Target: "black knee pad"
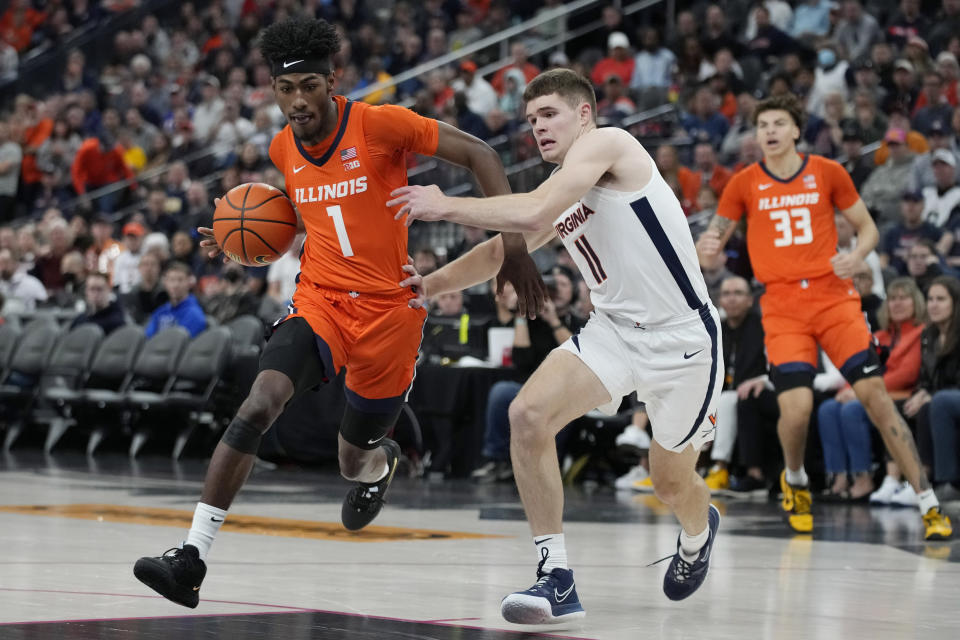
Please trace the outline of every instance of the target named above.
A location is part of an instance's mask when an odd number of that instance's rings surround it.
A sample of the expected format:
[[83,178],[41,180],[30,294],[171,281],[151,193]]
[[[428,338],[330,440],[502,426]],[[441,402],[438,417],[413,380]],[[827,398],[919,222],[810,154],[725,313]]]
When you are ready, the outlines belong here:
[[345,409],[340,428],[340,434],[347,442],[361,449],[372,450],[381,446],[384,438],[396,423],[402,408],[402,398],[398,398],[395,408],[383,413],[364,411],[353,406],[348,402]]
[[222,442],[242,453],[254,455],[258,452],[261,440],[263,434],[259,428],[239,417],[235,417],[227,428],[222,437]]
[[857,354],[849,359],[840,369],[846,380],[852,385],[858,381],[870,377],[882,376],[884,369],[881,363],[879,355],[875,349],[870,348]]
[[812,388],[814,378],[816,374],[812,369],[808,370],[790,370],[784,371],[776,367],[771,367],[770,374],[770,378],[778,394],[793,389],[803,387]]

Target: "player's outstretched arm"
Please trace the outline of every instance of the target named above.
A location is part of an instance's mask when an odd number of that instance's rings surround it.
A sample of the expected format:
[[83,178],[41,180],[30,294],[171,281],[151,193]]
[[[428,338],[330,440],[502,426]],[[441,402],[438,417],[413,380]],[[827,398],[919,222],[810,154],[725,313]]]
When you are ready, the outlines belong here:
[[[427,298],[448,292],[462,290],[482,282],[489,281],[499,270],[503,260],[504,252],[501,234],[479,244],[462,256],[426,276],[416,275],[406,269],[412,276],[399,283],[401,287],[416,286]],[[547,243],[555,234],[552,228],[536,234],[525,234],[525,244],[532,251]]]
[[879,240],[879,232],[865,204],[862,199],[858,199],[851,207],[841,210],[841,214],[845,217],[854,229],[857,240],[856,246],[851,252],[835,254],[831,260],[834,272],[840,278],[851,278],[858,264],[876,247]]
[[724,248],[735,229],[736,225],[733,220],[719,215],[714,215],[705,231],[701,234],[696,243],[696,249],[701,267],[708,268],[713,265],[717,256]]
[[437,186],[408,186],[395,190],[387,206],[399,208],[395,217],[399,219],[406,215],[408,225],[415,219],[432,221],[443,220],[499,231],[537,232],[551,226],[559,215],[576,202],[612,168],[621,151],[621,145],[615,136],[604,130],[595,130],[583,135],[571,148],[559,169],[535,190],[529,193],[499,196],[488,198],[453,198],[444,196]]
[[[488,197],[509,194],[511,189],[498,153],[483,141],[443,122],[438,122],[438,143],[435,156],[446,161],[467,168],[474,174],[483,194]],[[504,233],[502,265],[497,276],[497,288],[499,293],[507,280],[513,283],[518,297],[518,313],[533,315],[542,309],[547,294],[547,290],[538,269],[529,254],[522,235],[518,233]]]

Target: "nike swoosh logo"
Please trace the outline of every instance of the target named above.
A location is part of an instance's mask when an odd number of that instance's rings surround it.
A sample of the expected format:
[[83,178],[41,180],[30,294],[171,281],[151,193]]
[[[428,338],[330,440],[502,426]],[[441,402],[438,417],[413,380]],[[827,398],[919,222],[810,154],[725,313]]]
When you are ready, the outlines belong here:
[[863,373],[866,374],[870,373],[878,369],[880,365],[874,365],[872,366],[863,368]]
[[552,540],[552,537],[550,537],[540,540],[535,540],[535,545],[539,545],[544,543],[550,540]]
[[296,64],[300,63],[304,61],[303,59],[299,59],[301,60],[297,60],[289,62],[284,62],[283,64],[283,68],[285,69]]
[[702,349],[689,354],[688,355],[685,351],[683,358],[684,356],[684,359],[689,359],[701,352],[704,350]]
[[377,438],[368,440],[368,444],[372,445],[378,442],[384,438],[386,434],[385,434]]
[[218,519],[214,517],[210,517],[210,520],[213,522],[223,522],[223,519]]
[[303,166],[293,168],[293,173],[296,174],[298,173],[305,168],[306,168],[307,165],[301,165]]
[[768,183],[764,184],[758,185],[758,189],[762,191],[767,189],[773,186],[773,184],[771,183]]
[[199,586],[195,586],[194,588],[193,586],[193,591],[199,591],[201,587]]
[[565,592],[561,593],[555,589],[555,598],[558,603],[563,602],[570,594],[574,588],[574,584],[571,585]]

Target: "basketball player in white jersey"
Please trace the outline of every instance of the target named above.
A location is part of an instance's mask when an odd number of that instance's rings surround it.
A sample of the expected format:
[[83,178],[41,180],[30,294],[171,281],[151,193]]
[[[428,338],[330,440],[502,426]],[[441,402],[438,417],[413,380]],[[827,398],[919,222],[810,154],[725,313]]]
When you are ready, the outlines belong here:
[[[510,622],[529,624],[564,622],[584,615],[567,562],[562,526],[563,492],[553,436],[565,425],[596,407],[613,414],[624,396],[636,390],[654,425],[649,466],[658,498],[670,505],[683,528],[662,588],[671,600],[689,597],[704,581],[720,517],[709,501],[709,490],[694,468],[701,447],[713,439],[723,371],[719,321],[700,271],[694,244],[680,204],[644,148],[626,131],[616,128],[597,129],[595,97],[590,81],[567,69],[557,69],[538,75],[525,89],[526,115],[543,158],[559,166],[541,186],[529,193],[478,199],[445,197],[436,186],[397,188],[387,206],[399,206],[397,218],[451,221],[494,230],[523,232],[530,251],[559,235],[589,286],[595,311],[582,331],[554,350],[530,378],[510,407],[511,453],[515,477],[537,548],[538,580],[531,588],[508,595],[501,603],[501,614]],[[424,279],[414,274],[406,283],[423,286],[428,297],[491,279],[500,264],[503,246],[497,236]]]

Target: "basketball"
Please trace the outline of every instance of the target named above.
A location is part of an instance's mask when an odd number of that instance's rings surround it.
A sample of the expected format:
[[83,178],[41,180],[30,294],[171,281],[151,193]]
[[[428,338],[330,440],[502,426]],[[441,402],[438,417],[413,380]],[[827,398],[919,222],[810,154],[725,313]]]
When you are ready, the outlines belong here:
[[297,217],[292,203],[279,189],[263,183],[245,183],[233,188],[221,198],[214,213],[213,228],[215,239],[225,254],[231,259],[246,266],[264,266],[276,261],[291,247],[297,232]]

